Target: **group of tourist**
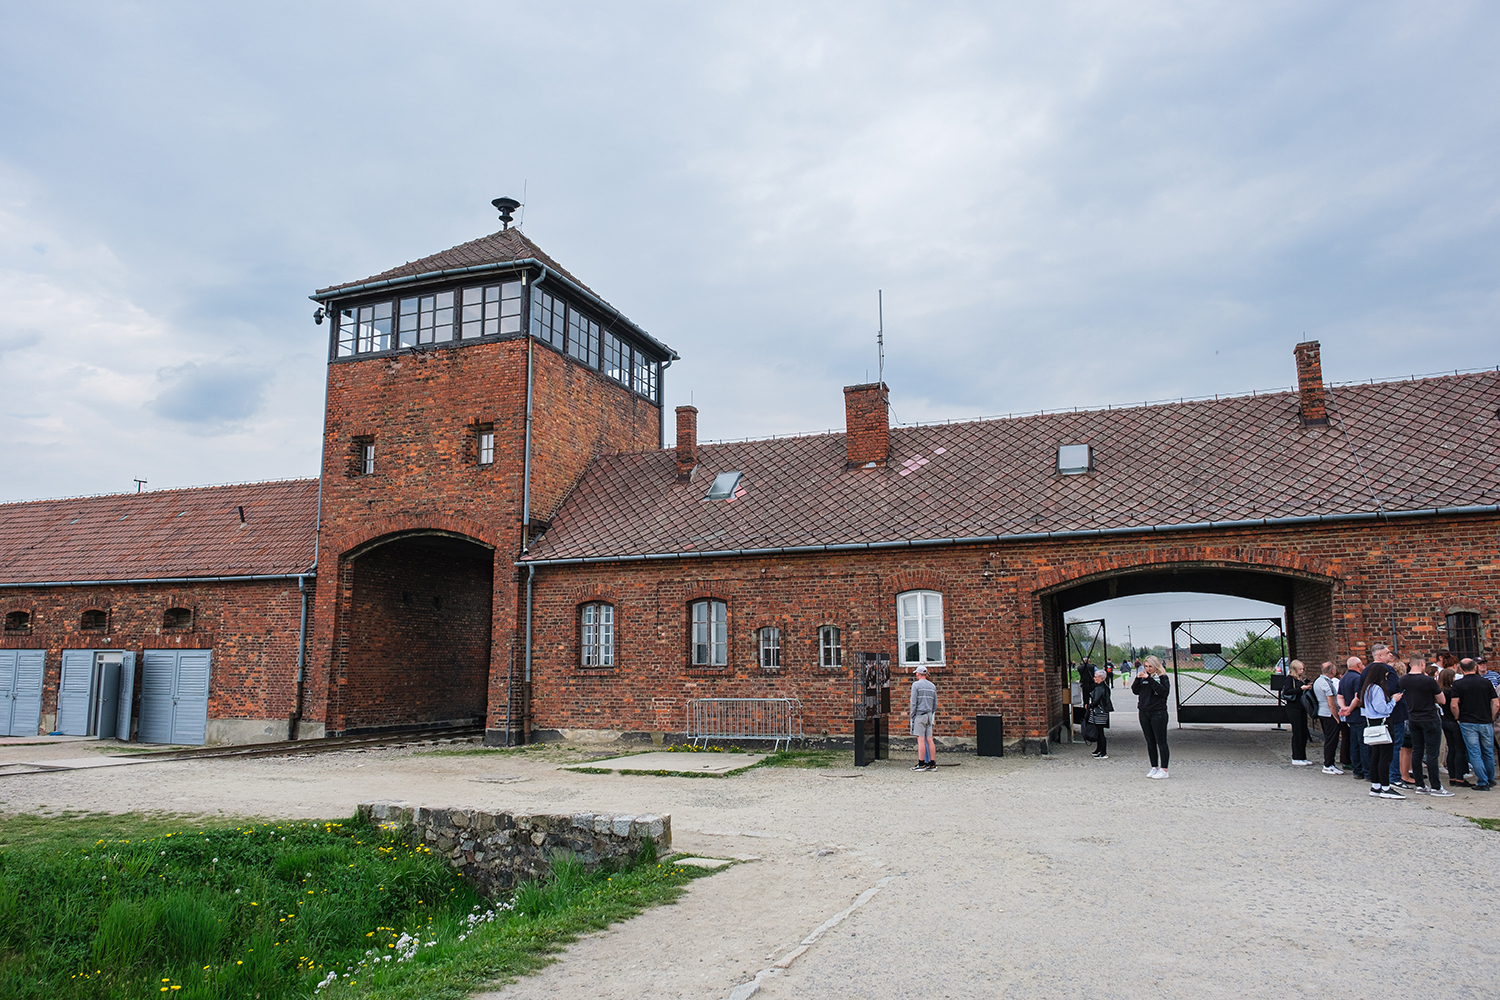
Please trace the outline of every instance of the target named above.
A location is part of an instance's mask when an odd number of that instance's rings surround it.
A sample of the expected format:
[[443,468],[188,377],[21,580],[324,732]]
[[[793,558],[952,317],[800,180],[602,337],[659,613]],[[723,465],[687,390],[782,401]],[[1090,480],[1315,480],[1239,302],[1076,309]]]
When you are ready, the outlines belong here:
[[1390,799],[1405,799],[1403,792],[1446,797],[1455,794],[1440,780],[1440,770],[1448,773],[1448,784],[1486,792],[1496,785],[1496,721],[1500,714],[1500,674],[1490,670],[1483,657],[1460,659],[1448,651],[1401,661],[1386,645],[1375,644],[1369,665],[1353,655],[1342,665],[1323,662],[1319,676],[1309,680],[1304,663],[1292,660],[1282,687],[1293,738],[1293,765],[1310,766],[1307,756],[1311,717],[1317,717],[1323,735],[1323,774],[1352,774],[1371,783],[1370,796]]

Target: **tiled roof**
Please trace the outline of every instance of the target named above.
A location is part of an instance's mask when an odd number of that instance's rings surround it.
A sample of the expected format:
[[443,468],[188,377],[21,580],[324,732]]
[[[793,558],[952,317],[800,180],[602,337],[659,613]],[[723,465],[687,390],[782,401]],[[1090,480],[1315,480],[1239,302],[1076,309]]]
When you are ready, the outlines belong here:
[[597,295],[528,239],[519,229],[511,227],[359,280],[346,282],[317,290],[318,295],[366,284],[476,266],[517,261],[534,258],[591,294]]
[[[1330,426],[1302,428],[1294,392],[1102,411],[1078,412],[892,429],[889,465],[875,470],[846,470],[844,434],[699,446],[699,467],[691,484],[676,485],[673,450],[600,457],[594,462],[528,558],[545,560],[996,536],[1368,512],[1379,508],[1394,511],[1500,504],[1500,372],[1341,387],[1330,391]],[[1060,444],[1092,444],[1095,472],[1064,477],[1053,471]],[[703,501],[715,473],[742,470],[744,492],[732,502]]]
[[[21,583],[291,574],[308,571],[313,565],[318,480],[292,481],[0,504],[0,583]],[[244,507],[243,525],[237,508]]]

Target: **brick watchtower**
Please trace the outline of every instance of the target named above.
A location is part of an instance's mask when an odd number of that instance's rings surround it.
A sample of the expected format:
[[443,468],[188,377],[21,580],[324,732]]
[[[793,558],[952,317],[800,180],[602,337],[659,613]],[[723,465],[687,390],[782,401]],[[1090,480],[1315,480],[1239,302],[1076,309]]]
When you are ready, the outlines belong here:
[[484,720],[488,742],[508,742],[524,725],[523,659],[517,629],[522,583],[513,563],[550,519],[589,461],[599,453],[652,450],[662,446],[661,372],[678,355],[622,315],[509,224],[515,201],[496,199],[504,228],[496,233],[367,278],[317,291],[318,319],[329,318],[328,369],[312,654],[301,699],[301,737]]

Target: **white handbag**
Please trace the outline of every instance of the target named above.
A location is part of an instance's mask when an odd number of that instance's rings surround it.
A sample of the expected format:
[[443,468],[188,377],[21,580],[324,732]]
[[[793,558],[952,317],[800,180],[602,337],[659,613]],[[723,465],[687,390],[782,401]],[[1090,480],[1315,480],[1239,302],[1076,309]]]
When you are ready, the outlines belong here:
[[1364,744],[1369,745],[1384,745],[1393,743],[1388,726],[1383,724],[1367,726],[1364,732]]

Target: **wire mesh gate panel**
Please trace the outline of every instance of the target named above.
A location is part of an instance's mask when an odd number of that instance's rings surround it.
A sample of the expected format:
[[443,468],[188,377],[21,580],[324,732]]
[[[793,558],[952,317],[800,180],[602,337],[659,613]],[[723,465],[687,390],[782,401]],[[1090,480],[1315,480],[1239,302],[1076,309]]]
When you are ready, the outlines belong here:
[[1084,721],[1083,695],[1084,683],[1082,673],[1102,667],[1108,658],[1108,649],[1106,623],[1104,619],[1078,621],[1073,619],[1066,623],[1065,650],[1067,669],[1064,697],[1068,704],[1069,741],[1074,743],[1083,742],[1077,738],[1074,728]]
[[1277,724],[1287,721],[1275,678],[1277,665],[1285,662],[1286,646],[1281,619],[1239,619],[1172,622],[1172,655],[1178,723],[1251,724]]
[[694,746],[700,741],[752,739],[773,741],[773,748],[779,749],[781,743],[803,738],[800,700],[791,698],[732,698],[728,699],[696,699],[688,701],[686,736]]

